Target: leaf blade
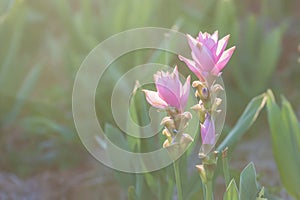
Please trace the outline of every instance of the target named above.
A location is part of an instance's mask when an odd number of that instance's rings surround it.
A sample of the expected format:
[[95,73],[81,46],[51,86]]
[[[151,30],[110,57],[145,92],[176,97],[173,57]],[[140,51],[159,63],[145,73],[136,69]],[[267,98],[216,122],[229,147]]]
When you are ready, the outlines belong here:
[[224,194],[223,200],[239,200],[239,196],[238,191],[235,180],[233,179],[232,179],[227,188]]
[[251,162],[245,167],[240,176],[240,183],[239,190],[240,188],[239,195],[240,199],[245,200],[251,200],[255,199],[259,191],[258,188],[256,180],[256,173],[255,168],[253,163]]
[[235,125],[232,129],[228,134],[225,139],[221,142],[217,148],[219,152],[223,151],[225,148],[231,145],[240,139],[243,135],[251,126],[254,123],[263,107],[264,107],[267,99],[267,97],[265,93],[253,98],[249,103],[245,109],[243,113]]
[[271,132],[271,136],[273,152],[274,158],[283,184],[287,191],[297,199],[300,199],[300,193],[298,185],[300,174],[299,167],[300,169],[300,160],[298,155],[299,149],[299,138],[300,136],[299,125],[295,115],[288,101],[284,97],[281,110],[275,101],[274,94],[270,91],[268,91],[268,96],[269,96],[267,104],[268,118],[269,125]]

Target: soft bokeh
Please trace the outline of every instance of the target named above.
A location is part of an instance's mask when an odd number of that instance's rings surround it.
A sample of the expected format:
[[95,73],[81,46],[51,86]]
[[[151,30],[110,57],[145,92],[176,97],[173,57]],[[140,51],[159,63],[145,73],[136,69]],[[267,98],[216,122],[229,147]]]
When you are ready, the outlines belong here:
[[[251,98],[271,88],[276,95],[283,94],[288,98],[299,117],[300,113],[300,66],[299,62],[300,28],[300,2],[296,0],[266,0],[262,1],[214,0],[119,0],[115,1],[103,0],[54,0],[48,1],[26,0],[1,0],[0,5],[0,153],[0,199],[126,199],[128,186],[136,175],[122,173],[113,177],[114,171],[100,164],[89,155],[78,138],[72,117],[71,98],[73,82],[77,70],[87,54],[99,43],[114,34],[132,28],[155,26],[175,29],[196,37],[199,31],[212,33],[218,29],[220,39],[230,33],[229,47],[236,45],[235,52],[223,72],[223,79],[226,85],[227,101],[227,115],[225,127],[220,139],[226,135]],[[254,161],[262,183],[274,194],[289,199],[282,187],[272,153],[266,117],[263,115],[236,147],[237,154],[231,159],[231,167],[239,172],[249,161]],[[102,126],[106,123],[115,124],[109,107],[111,92],[116,81],[133,66],[145,63],[155,52],[149,49],[129,53],[116,60],[101,79],[99,85],[105,83],[106,87],[98,89],[96,100],[98,117]],[[153,61],[173,66],[177,63],[181,73],[187,76],[190,72],[175,55],[160,51]],[[144,194],[153,199],[157,192],[144,189]],[[155,177],[168,172],[164,169],[155,173]],[[188,158],[189,166],[197,161]],[[201,199],[191,195],[190,199]],[[221,195],[225,188],[220,187]]]

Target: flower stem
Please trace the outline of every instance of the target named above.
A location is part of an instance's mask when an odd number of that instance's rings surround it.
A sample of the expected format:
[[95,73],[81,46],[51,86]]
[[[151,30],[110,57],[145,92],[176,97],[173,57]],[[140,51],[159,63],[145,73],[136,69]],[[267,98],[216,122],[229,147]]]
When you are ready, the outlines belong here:
[[213,200],[213,185],[211,180],[209,180],[205,185],[206,200]]
[[226,187],[228,187],[230,182],[230,176],[228,162],[227,154],[228,148],[226,147],[222,152],[223,169],[224,176],[226,185]]
[[178,160],[173,162],[174,169],[175,175],[175,179],[177,188],[178,200],[182,200],[182,194],[181,181],[179,167],[179,158]]

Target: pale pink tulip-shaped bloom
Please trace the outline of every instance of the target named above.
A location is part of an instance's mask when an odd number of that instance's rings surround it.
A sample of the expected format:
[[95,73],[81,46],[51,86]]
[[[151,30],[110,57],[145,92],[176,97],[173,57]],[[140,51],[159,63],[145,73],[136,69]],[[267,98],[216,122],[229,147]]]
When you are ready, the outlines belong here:
[[206,117],[206,118],[203,124],[201,124],[201,132],[202,144],[205,144],[214,145],[215,141],[215,126],[213,121],[210,115],[208,113]]
[[205,32],[205,33],[200,32],[197,38],[193,38],[191,35],[187,35],[189,45],[191,49],[192,60],[186,58],[180,55],[179,56],[180,61],[184,61],[191,71],[201,80],[205,78],[210,75],[219,76],[221,72],[228,62],[232,55],[235,49],[235,45],[229,49],[225,51],[229,39],[229,35],[226,36],[219,40],[218,39],[218,31],[216,31],[211,35]]
[[178,71],[177,66],[176,66],[171,74],[168,72],[159,71],[154,75],[154,79],[157,91],[158,92],[147,90],[143,90],[145,93],[147,101],[154,107],[158,108],[163,109],[170,107],[176,108],[179,112],[182,112],[186,106],[188,98],[190,87],[190,76],[188,76],[184,85],[182,85],[179,79]]

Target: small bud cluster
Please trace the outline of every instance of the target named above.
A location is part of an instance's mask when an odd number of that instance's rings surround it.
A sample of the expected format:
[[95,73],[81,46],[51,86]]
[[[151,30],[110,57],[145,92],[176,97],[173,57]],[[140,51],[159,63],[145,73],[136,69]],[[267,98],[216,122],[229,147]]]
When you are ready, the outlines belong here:
[[219,108],[222,102],[222,99],[217,97],[217,95],[220,91],[224,90],[222,86],[218,84],[213,83],[210,87],[207,82],[198,80],[192,83],[192,86],[196,89],[195,94],[195,95],[199,100],[198,104],[194,105],[192,109],[197,112],[199,119],[201,127],[201,131],[202,143],[204,145],[210,145],[210,146],[214,145],[216,137],[215,134],[215,127],[214,123],[213,118],[216,114],[222,112]]
[[164,125],[164,129],[162,133],[167,137],[163,145],[164,149],[171,146],[177,144],[183,145],[184,149],[191,141],[192,143],[193,139],[190,135],[183,132],[186,127],[187,127],[188,123],[188,122],[192,117],[191,113],[189,112],[185,112],[181,113],[177,110],[173,108],[168,108],[166,109],[167,113],[167,116],[162,119],[161,125]]

